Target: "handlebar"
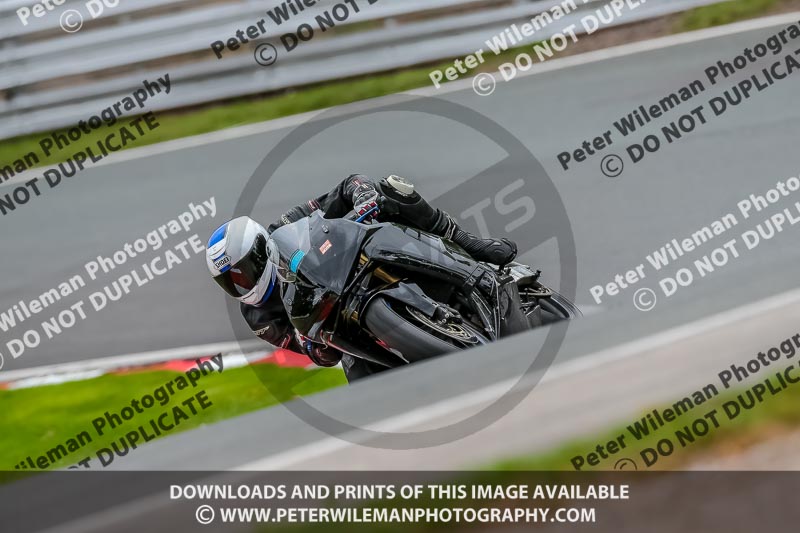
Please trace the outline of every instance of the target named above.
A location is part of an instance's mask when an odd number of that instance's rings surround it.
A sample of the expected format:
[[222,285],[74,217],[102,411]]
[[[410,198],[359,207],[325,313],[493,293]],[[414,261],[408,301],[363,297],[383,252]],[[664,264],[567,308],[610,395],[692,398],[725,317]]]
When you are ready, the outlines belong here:
[[352,211],[343,218],[358,223],[363,223],[370,215],[379,210],[377,206],[370,209],[370,210],[359,216],[358,214]]
[[375,206],[356,219],[355,222],[360,223],[361,223],[368,217],[373,213],[378,211],[380,209],[376,206]]

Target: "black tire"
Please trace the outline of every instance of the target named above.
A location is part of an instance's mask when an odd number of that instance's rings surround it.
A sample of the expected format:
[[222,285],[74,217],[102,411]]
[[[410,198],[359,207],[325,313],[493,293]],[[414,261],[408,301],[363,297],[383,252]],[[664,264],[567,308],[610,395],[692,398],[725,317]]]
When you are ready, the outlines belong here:
[[[379,296],[372,301],[367,308],[364,321],[368,330],[390,348],[399,352],[410,362],[419,361],[467,347],[458,345],[455,340],[451,342],[429,332],[420,325],[401,315],[392,308],[394,301]],[[395,304],[401,306],[406,304]]]
[[553,291],[553,293],[549,299],[550,303],[564,315],[564,319],[570,320],[582,316],[581,312],[577,306],[564,296],[557,292]]

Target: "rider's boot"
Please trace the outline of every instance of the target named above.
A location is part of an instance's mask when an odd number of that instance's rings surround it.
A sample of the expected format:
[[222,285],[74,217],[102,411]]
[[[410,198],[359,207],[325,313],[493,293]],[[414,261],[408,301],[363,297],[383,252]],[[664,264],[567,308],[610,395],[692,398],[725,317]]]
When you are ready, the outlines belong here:
[[472,257],[478,261],[486,262],[502,266],[513,261],[517,254],[517,247],[515,243],[505,238],[500,239],[490,238],[482,239],[460,228],[453,218],[446,213],[442,212],[443,216],[439,227],[430,230],[436,234],[448,239],[462,247]]
[[459,245],[475,260],[494,264],[502,266],[510,262],[517,256],[517,245],[508,239],[479,238],[461,228],[450,215],[443,211],[432,207],[414,190],[413,184],[398,176],[393,176],[388,177],[380,182],[380,188],[384,196],[394,201],[399,214],[417,227],[449,240]]

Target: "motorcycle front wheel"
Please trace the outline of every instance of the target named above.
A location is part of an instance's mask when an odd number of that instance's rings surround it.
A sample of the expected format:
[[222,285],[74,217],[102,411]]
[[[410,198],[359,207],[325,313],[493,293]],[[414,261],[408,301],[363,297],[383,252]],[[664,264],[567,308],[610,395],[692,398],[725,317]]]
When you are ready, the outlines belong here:
[[381,344],[393,351],[399,352],[409,362],[418,361],[458,350],[462,350],[489,342],[477,329],[467,322],[444,324],[439,324],[426,317],[420,312],[399,302],[379,296],[370,303],[366,310],[365,321],[368,330],[380,340]]

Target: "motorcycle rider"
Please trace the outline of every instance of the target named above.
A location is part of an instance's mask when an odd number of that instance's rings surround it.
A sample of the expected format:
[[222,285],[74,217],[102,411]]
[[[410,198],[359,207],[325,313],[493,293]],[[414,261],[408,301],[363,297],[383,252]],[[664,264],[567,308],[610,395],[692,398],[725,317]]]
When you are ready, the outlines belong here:
[[449,214],[429,205],[415,190],[414,185],[404,178],[392,175],[376,184],[364,175],[355,174],[346,178],[328,193],[292,208],[266,229],[248,217],[239,217],[223,224],[212,233],[207,248],[207,266],[214,280],[231,296],[239,300],[242,314],[255,335],[274,346],[305,354],[318,366],[329,367],[341,362],[349,382],[382,370],[375,364],[342,353],[338,350],[312,341],[302,336],[292,327],[281,300],[277,264],[276,250],[270,246],[270,233],[281,226],[295,222],[321,209],[327,218],[340,218],[353,211],[372,220],[380,214],[381,221],[393,221],[438,235],[459,245],[476,260],[501,265],[513,260],[517,252],[517,246],[507,239],[481,239],[461,229]]

